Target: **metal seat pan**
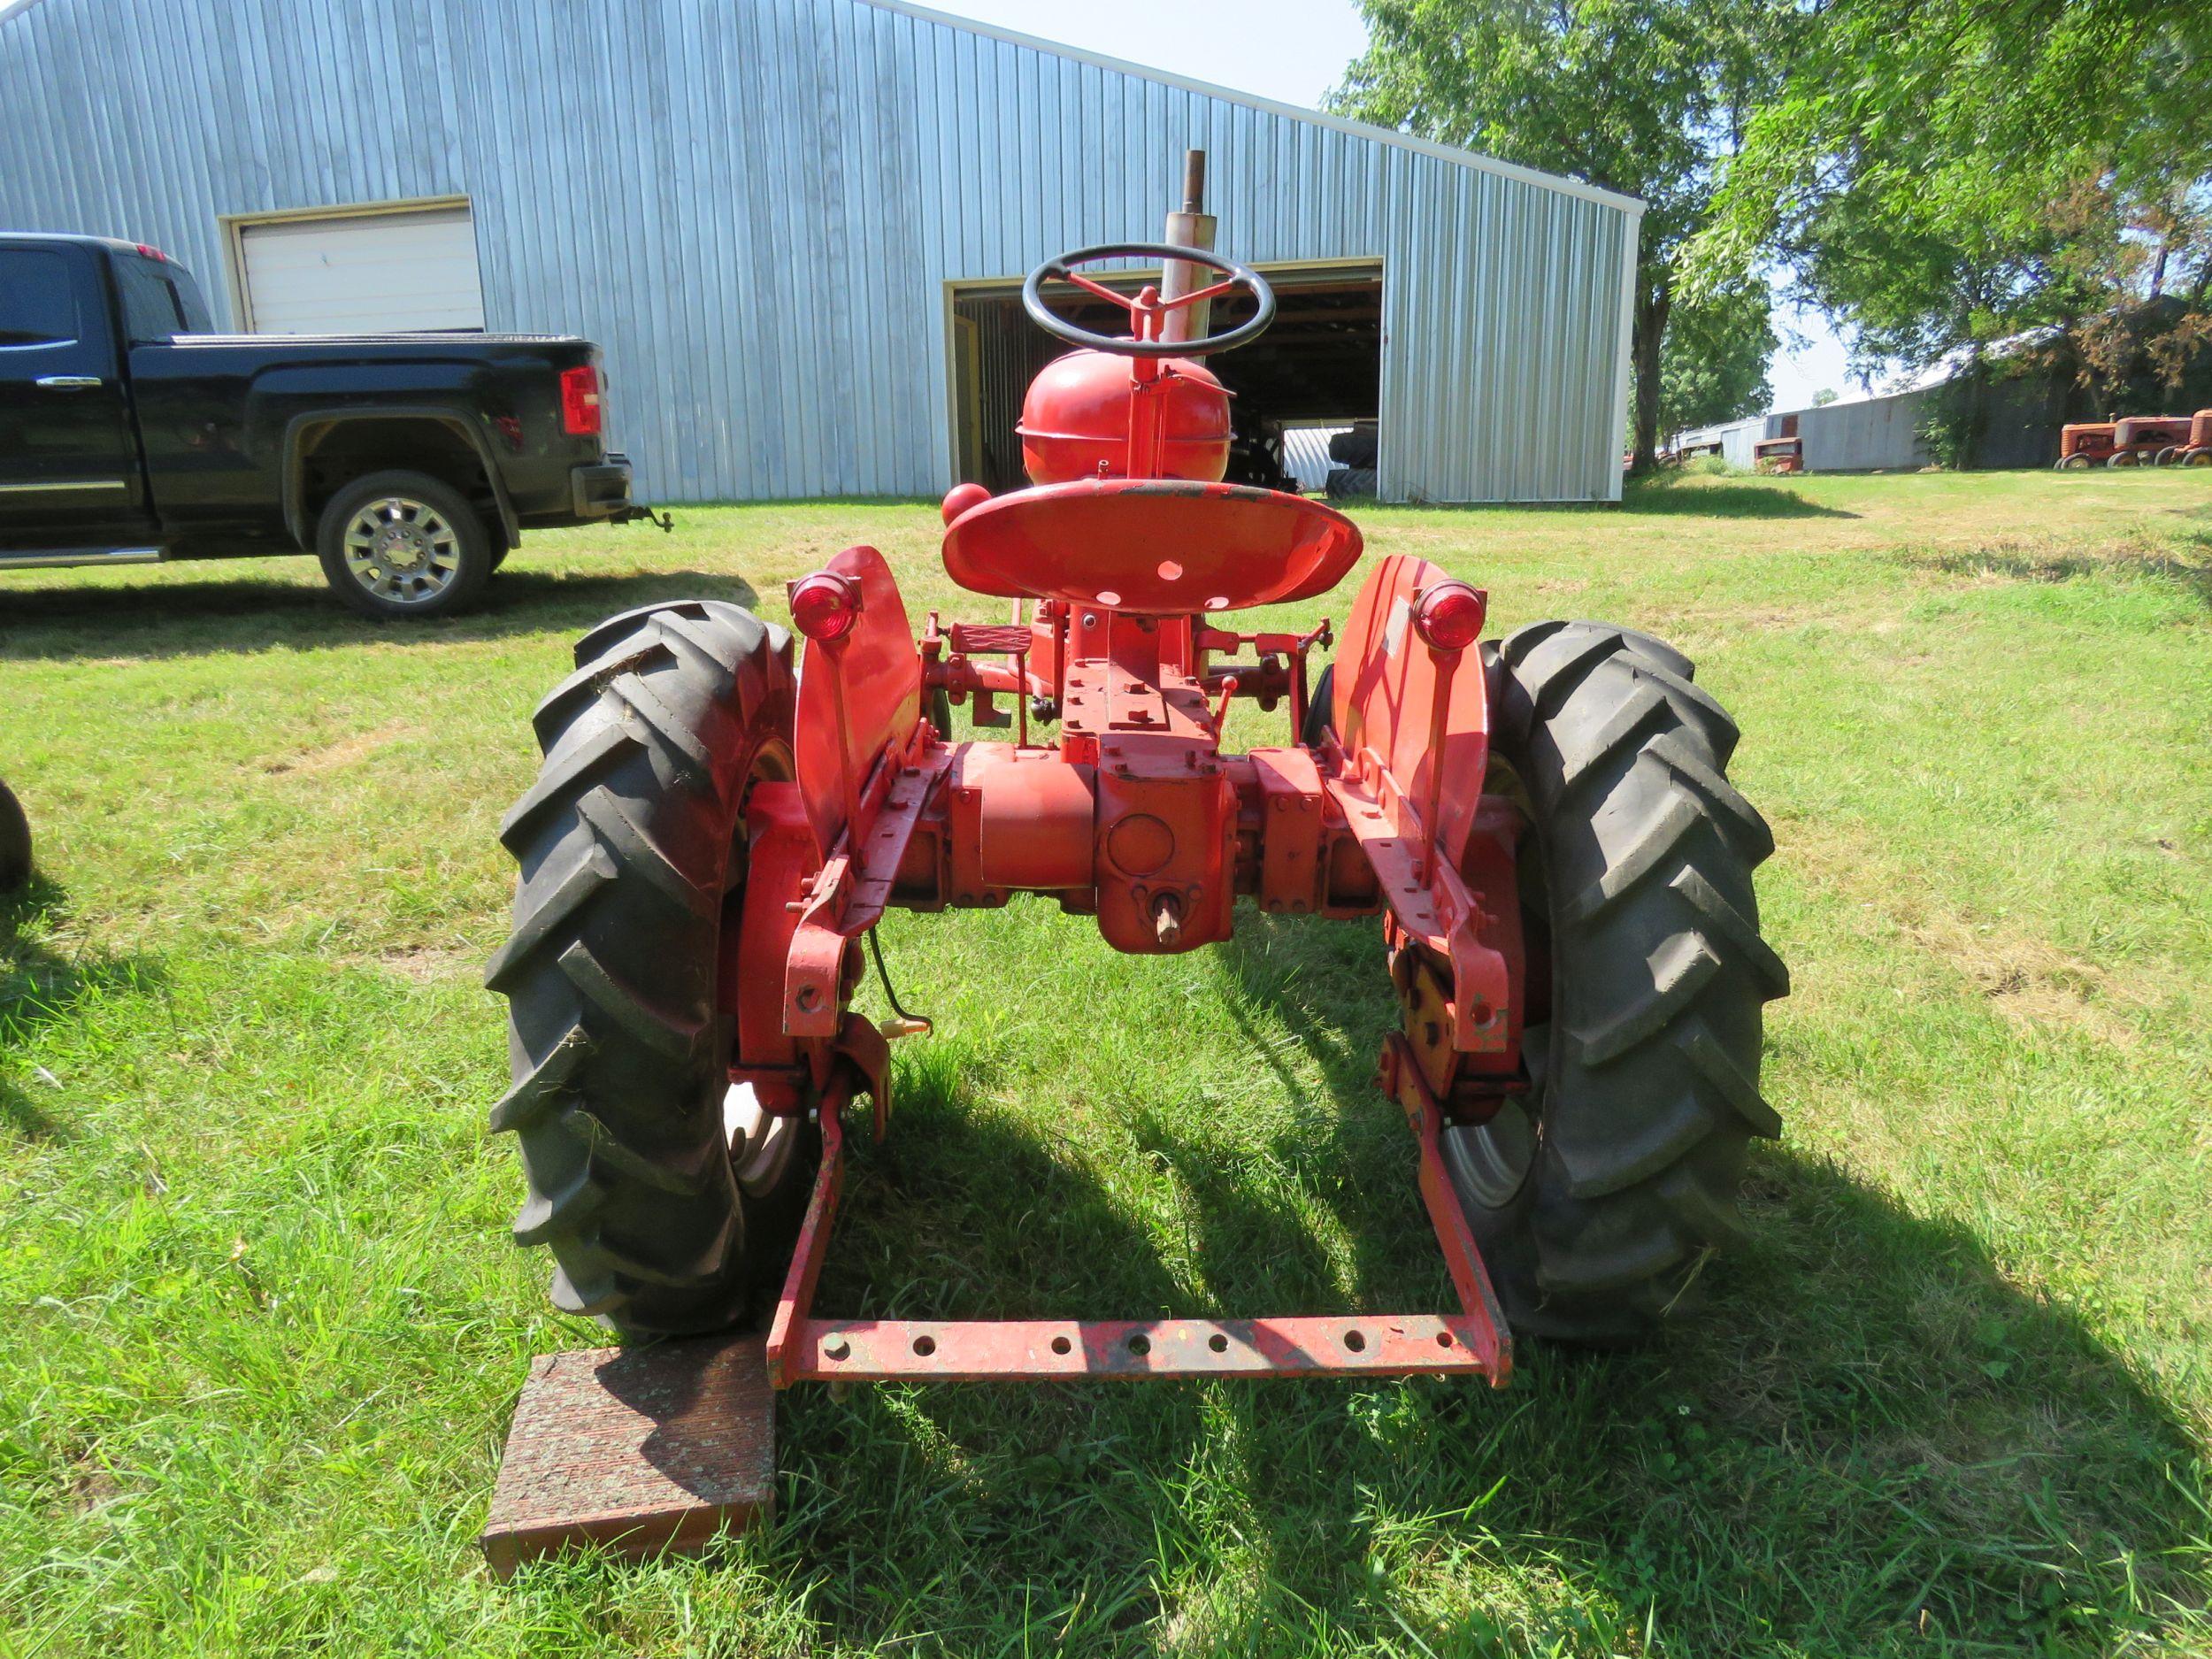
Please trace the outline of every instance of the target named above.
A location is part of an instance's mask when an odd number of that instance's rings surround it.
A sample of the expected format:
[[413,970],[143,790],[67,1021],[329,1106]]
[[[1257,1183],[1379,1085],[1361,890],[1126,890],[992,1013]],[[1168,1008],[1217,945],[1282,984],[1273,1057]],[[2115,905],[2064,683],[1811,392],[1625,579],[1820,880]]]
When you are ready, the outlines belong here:
[[1180,615],[1246,608],[1309,597],[1333,588],[1360,557],[1363,539],[1354,523],[1331,507],[1297,495],[1225,484],[1180,480],[1108,479],[1047,486],[999,495],[972,509],[949,526],[943,541],[947,572],[964,588],[984,595],[1055,600],[1141,614]]

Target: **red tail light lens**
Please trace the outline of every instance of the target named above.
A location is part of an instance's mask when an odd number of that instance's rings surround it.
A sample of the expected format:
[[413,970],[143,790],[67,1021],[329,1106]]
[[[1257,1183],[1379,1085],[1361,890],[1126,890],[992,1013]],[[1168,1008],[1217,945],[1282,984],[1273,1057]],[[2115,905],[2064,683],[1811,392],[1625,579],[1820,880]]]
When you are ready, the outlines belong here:
[[1418,634],[1431,647],[1440,651],[1459,652],[1472,645],[1483,628],[1486,614],[1486,595],[1463,581],[1448,580],[1434,584],[1421,595],[1415,607],[1414,622]]
[[824,641],[834,641],[851,630],[857,615],[860,597],[856,585],[846,578],[828,572],[818,572],[790,585],[788,601],[795,626],[809,638]]
[[601,384],[597,368],[588,365],[565,370],[559,376],[563,427],[572,436],[596,436],[603,431]]

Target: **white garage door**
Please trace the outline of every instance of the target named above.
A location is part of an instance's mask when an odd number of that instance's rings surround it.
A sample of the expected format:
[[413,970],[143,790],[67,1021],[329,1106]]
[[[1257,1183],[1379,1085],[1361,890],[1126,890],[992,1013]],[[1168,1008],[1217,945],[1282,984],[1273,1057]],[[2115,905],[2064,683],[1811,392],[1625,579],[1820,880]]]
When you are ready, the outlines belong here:
[[472,215],[465,205],[432,210],[283,221],[243,227],[240,237],[250,328],[260,333],[341,333],[483,328],[484,317]]

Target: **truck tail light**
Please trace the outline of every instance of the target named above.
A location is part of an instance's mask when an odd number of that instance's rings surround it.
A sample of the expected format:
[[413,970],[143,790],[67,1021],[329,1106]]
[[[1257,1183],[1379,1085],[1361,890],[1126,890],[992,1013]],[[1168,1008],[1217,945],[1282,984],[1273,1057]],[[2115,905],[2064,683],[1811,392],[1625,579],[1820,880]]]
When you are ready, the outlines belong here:
[[603,431],[601,384],[597,368],[588,365],[566,369],[559,377],[563,427],[572,436],[596,436]]

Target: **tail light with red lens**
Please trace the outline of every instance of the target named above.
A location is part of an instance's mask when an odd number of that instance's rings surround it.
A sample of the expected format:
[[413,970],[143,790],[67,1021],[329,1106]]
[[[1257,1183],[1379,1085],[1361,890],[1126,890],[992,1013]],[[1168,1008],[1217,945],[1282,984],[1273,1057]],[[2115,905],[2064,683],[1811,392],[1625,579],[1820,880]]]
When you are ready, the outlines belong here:
[[830,572],[817,572],[792,584],[787,595],[795,626],[808,638],[827,642],[840,638],[850,630],[857,616],[861,598],[857,585],[845,577]]
[[1453,580],[1435,583],[1421,594],[1416,603],[1413,620],[1418,635],[1431,647],[1440,651],[1460,652],[1473,643],[1481,632],[1486,616],[1486,595],[1463,581]]
[[595,366],[586,365],[565,370],[559,378],[563,427],[572,436],[595,436],[603,432],[603,410],[600,376]]

